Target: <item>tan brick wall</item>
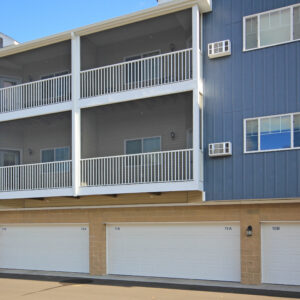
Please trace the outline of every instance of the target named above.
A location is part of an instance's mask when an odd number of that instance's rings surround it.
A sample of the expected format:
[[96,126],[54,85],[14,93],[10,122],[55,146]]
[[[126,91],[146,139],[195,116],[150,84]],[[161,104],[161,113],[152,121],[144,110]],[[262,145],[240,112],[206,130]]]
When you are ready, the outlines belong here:
[[[293,204],[265,204],[243,205],[239,204],[235,205],[210,205],[187,207],[144,207],[122,208],[111,208],[63,210],[28,211],[0,212],[0,224],[19,223],[89,223],[90,229],[90,273],[96,275],[106,274],[106,228],[105,223],[114,222],[175,222],[228,221],[240,221],[241,227],[241,273],[242,283],[247,284],[259,284],[261,281],[261,266],[260,229],[261,221],[300,221],[300,204],[295,203]],[[253,237],[246,237],[246,229],[249,225],[253,226]]]

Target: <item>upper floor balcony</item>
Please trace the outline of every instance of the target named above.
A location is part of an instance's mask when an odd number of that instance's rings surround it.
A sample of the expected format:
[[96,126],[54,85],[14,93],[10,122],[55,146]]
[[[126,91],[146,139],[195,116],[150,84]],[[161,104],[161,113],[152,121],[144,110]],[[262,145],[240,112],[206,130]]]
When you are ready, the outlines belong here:
[[41,107],[43,106],[70,102],[72,99],[71,74],[71,41],[66,41],[60,43],[0,58],[0,114]]
[[[187,82],[193,79],[192,23],[191,9],[183,11],[95,33],[81,37],[80,46],[81,50],[80,69],[80,98],[84,100],[80,102],[81,107],[88,107],[87,99],[91,99],[101,105],[101,100],[122,93],[121,98],[126,98],[124,92],[136,92],[126,97],[139,99],[144,97],[138,92],[147,88],[147,94],[151,96],[150,88],[161,88],[168,85]],[[42,107],[48,107],[44,112],[57,112],[71,109],[72,89],[71,41],[66,41],[6,57],[0,58],[0,114],[16,112],[28,109],[40,108],[37,115],[43,114]],[[178,92],[182,91],[183,87],[179,87]]]

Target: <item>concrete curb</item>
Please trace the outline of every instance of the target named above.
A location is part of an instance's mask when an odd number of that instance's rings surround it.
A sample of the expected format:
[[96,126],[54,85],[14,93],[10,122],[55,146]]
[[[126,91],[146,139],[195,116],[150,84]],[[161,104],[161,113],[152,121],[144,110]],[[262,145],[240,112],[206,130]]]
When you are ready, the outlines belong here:
[[174,289],[200,291],[241,294],[291,298],[296,299],[300,299],[300,286],[269,285],[263,285],[255,286],[243,285],[239,283],[195,280],[161,278],[128,276],[115,276],[111,275],[101,276],[93,276],[86,274],[52,272],[26,271],[0,270],[0,278],[5,279],[13,279],[30,280],[45,281],[58,282],[63,285],[82,284],[103,285],[127,287],[144,287],[155,288]]

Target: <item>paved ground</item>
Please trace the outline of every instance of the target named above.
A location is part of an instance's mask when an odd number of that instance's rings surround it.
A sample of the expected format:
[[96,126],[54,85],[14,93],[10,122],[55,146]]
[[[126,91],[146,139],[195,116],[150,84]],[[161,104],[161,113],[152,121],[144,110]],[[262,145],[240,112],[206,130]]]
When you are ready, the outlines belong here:
[[300,299],[300,293],[296,292],[290,292],[263,290],[229,288],[206,286],[198,286],[155,283],[120,281],[113,280],[83,279],[55,277],[42,276],[44,277],[12,275],[1,274],[0,283],[0,300],[20,299],[57,300],[66,300],[70,299],[75,300],[82,300],[86,299],[91,300],[142,300],[202,300],[249,300],[253,299],[257,300],[286,299]]

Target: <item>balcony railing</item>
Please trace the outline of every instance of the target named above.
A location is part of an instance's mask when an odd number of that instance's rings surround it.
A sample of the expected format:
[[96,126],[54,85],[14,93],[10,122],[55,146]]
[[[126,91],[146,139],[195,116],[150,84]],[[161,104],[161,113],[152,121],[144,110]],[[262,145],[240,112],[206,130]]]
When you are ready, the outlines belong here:
[[192,79],[192,48],[179,51],[150,57],[98,68],[81,72],[81,98],[86,98],[121,92],[167,84],[180,82]]
[[0,89],[0,113],[10,112],[15,111],[42,106],[70,101],[71,99],[71,74],[56,77],[37,81]]
[[132,184],[155,183],[180,182],[193,180],[193,169],[192,164],[193,154],[193,150],[188,149],[186,150],[180,150],[127,155],[106,157],[86,159],[81,160],[81,186],[102,186],[115,185]]
[[36,164],[20,165],[4,167],[0,167],[0,192],[22,191],[29,190],[56,189],[63,188],[67,188],[72,186],[72,161],[61,161],[59,162],[40,163]]

